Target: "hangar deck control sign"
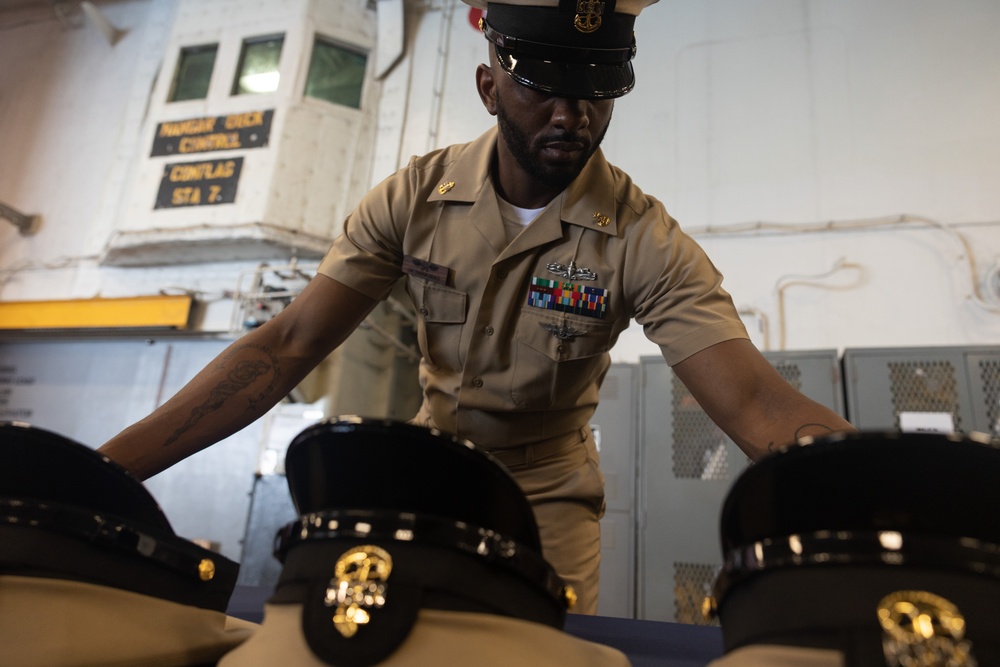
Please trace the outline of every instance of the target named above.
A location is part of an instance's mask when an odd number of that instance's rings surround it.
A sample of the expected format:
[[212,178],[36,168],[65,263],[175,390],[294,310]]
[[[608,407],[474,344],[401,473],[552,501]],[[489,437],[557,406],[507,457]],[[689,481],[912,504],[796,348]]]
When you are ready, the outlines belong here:
[[183,120],[158,123],[150,157],[197,153],[224,150],[258,148],[267,146],[274,110],[265,110],[232,114],[225,116],[194,118]]
[[[178,157],[217,151],[267,147],[274,109],[231,114],[226,116],[204,117],[158,123],[150,157],[171,156]],[[234,203],[244,158],[230,158],[170,163],[165,165],[154,208],[159,209]]]

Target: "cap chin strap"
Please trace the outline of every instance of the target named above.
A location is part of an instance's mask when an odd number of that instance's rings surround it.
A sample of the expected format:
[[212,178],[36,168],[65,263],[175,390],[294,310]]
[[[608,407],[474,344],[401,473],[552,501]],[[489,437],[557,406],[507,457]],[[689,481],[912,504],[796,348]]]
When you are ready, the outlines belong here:
[[566,609],[569,605],[566,585],[547,562],[534,550],[491,530],[441,517],[380,510],[333,510],[306,514],[282,528],[275,538],[274,556],[284,563],[289,552],[301,544],[337,540],[359,540],[382,543],[387,542],[407,543],[459,551],[475,559],[523,578]]

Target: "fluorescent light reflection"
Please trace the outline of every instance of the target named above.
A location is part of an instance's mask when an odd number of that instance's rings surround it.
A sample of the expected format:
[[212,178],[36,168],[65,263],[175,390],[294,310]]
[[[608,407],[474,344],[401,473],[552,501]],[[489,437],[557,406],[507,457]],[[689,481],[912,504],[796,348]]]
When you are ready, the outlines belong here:
[[278,89],[280,74],[278,71],[271,71],[245,75],[240,78],[240,85],[243,90],[253,93],[262,93],[273,92]]

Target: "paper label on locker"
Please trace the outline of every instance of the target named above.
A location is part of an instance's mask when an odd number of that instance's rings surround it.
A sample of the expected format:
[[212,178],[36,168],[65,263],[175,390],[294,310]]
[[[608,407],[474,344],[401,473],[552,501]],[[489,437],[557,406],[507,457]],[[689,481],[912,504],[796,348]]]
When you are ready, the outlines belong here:
[[904,432],[921,432],[952,433],[956,431],[952,414],[944,412],[901,412],[899,416],[900,430]]

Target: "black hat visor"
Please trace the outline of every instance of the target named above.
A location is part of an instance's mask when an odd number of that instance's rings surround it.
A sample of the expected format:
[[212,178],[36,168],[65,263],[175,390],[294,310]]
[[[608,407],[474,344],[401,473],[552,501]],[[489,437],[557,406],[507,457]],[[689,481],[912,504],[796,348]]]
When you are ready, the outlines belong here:
[[533,89],[560,97],[580,99],[610,99],[620,97],[631,91],[635,82],[634,72],[631,62],[603,64],[558,62],[517,56],[510,50],[496,45],[497,60],[504,71],[519,83]]
[[[494,44],[499,65],[517,82],[533,89],[557,96],[581,99],[602,99],[617,98],[631,91],[634,86],[635,78],[631,61],[637,51],[629,17],[618,18],[615,31],[595,49],[596,44],[573,44],[566,39],[563,44],[537,41],[545,37],[527,36],[513,36],[491,24],[488,17],[480,21],[485,37]],[[538,17],[540,23],[552,22],[552,16],[544,15]],[[505,14],[497,17],[499,27],[509,18]]]

